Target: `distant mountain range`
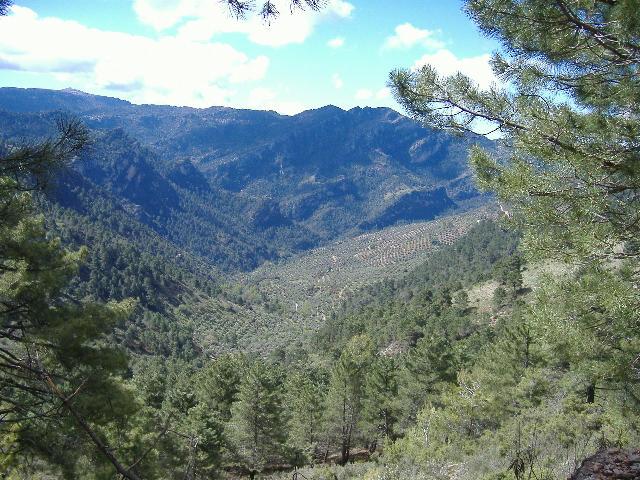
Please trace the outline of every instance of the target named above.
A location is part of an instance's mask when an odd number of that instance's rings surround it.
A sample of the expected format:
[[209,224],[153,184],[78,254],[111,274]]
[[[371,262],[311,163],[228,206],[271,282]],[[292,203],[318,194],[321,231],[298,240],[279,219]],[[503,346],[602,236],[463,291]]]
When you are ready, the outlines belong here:
[[273,260],[344,237],[403,223],[428,220],[483,203],[485,199],[475,190],[467,163],[467,151],[478,139],[465,136],[458,137],[425,128],[388,108],[355,108],[348,111],[329,106],[287,117],[271,111],[256,111],[217,107],[202,109],[132,104],[122,100],[70,90],[57,91],[34,89],[0,88],[0,128],[5,139],[35,139],[53,133],[54,119],[62,113],[79,117],[93,132],[93,143],[69,171],[60,176],[59,187],[49,195],[52,203],[95,221],[97,200],[118,209],[130,222],[144,226],[181,251],[226,270],[251,270],[266,260]]

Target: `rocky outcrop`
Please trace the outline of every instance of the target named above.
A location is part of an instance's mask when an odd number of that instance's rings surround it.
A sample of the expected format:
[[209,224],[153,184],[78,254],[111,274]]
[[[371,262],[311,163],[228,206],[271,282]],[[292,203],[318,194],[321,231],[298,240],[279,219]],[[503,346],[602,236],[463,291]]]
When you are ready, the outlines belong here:
[[602,450],[584,460],[580,467],[570,478],[570,480],[640,480],[640,450],[636,449],[622,449],[613,448]]

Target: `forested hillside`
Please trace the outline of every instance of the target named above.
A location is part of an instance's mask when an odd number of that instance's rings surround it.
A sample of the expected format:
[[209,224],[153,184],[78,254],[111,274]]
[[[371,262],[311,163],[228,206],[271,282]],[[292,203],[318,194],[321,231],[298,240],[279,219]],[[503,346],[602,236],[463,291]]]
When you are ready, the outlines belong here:
[[[325,107],[290,116],[268,111],[140,105],[72,90],[0,88],[0,476],[7,479],[264,480],[549,480],[595,476],[636,479],[640,438],[640,203],[640,10],[635,0],[465,0],[465,11],[483,32],[502,43],[491,64],[497,81],[487,90],[460,73],[444,77],[431,65],[393,71],[388,84],[411,119],[389,109]],[[257,8],[254,2],[236,1],[229,7],[239,15]],[[323,2],[292,2],[290,9],[323,9]],[[263,18],[276,17],[271,2],[259,2]],[[0,19],[12,2],[0,0]]]
[[[53,134],[60,119],[76,116],[89,128],[87,146],[52,179],[47,189],[38,194],[37,201],[49,228],[68,247],[88,246],[91,252],[70,289],[76,297],[100,301],[136,299],[136,308],[127,323],[119,326],[114,338],[129,350],[139,354],[170,354],[193,358],[198,352],[213,356],[229,351],[267,351],[286,344],[296,331],[315,330],[331,308],[316,311],[313,320],[307,310],[317,306],[303,294],[274,294],[273,289],[235,278],[231,273],[250,270],[266,261],[278,261],[342,237],[345,242],[359,233],[476,208],[487,201],[471,186],[469,172],[462,159],[471,142],[427,130],[388,109],[358,109],[348,112],[332,107],[288,117],[272,113],[221,108],[197,109],[133,105],[116,99],[89,95],[82,92],[0,88],[0,126],[7,142],[35,142]],[[351,288],[352,279],[362,274],[397,275],[399,271],[367,263],[333,285],[341,289]],[[471,213],[455,227],[441,230],[453,239],[484,214]],[[413,263],[432,248],[430,238],[408,248],[407,259]],[[302,318],[294,308],[296,302],[307,309]],[[341,268],[349,271],[350,259],[341,259]],[[383,234],[392,245],[396,233]],[[312,272],[298,271],[298,275],[312,277]],[[330,295],[333,305],[341,297]],[[386,263],[388,254],[381,254],[381,262]]]
[[130,213],[185,250],[201,255],[225,269],[252,269],[267,259],[276,259],[348,235],[409,221],[424,221],[484,201],[472,184],[465,154],[476,140],[469,138],[460,139],[425,128],[391,110],[366,108],[347,111],[331,106],[293,116],[226,108],[199,109],[138,105],[79,92],[0,88],[1,125],[6,138],[49,132],[55,116],[63,113],[76,115],[94,132],[92,146],[73,166],[83,177],[129,204]]

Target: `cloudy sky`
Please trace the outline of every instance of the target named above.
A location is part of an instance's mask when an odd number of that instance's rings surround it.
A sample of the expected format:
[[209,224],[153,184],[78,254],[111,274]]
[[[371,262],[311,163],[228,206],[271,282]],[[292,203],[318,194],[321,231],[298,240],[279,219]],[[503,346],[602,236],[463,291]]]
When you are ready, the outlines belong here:
[[289,15],[288,0],[279,2],[282,15],[269,26],[256,18],[238,21],[216,0],[66,0],[62,2],[47,0],[16,0],[9,17],[0,17],[0,86],[35,87],[59,89],[69,87],[92,93],[122,98],[133,102],[204,107],[215,105],[274,110],[287,114],[329,104],[347,108],[355,106],[397,106],[385,86],[391,69],[429,63],[445,74],[461,71],[471,76],[481,85],[488,85],[492,79],[487,60],[497,44],[481,36],[473,24],[461,11],[461,2],[456,0],[332,0],[321,13],[301,12]]

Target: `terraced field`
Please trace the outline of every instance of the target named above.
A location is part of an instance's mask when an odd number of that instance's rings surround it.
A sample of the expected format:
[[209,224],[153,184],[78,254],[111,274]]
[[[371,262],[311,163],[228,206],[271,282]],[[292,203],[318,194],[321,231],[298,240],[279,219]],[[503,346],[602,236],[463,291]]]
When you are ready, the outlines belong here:
[[387,277],[398,277],[420,263],[434,250],[452,243],[467,232],[475,223],[483,219],[496,217],[496,212],[489,206],[474,211],[429,222],[424,222],[389,228],[373,233],[365,234],[316,249],[282,263],[264,265],[241,280],[246,285],[252,285],[268,296],[278,298],[285,307],[294,313],[313,312],[313,323],[318,325],[331,308],[359,287]]
[[399,278],[426,259],[435,250],[452,243],[467,232],[479,221],[499,216],[495,206],[489,205],[465,213],[436,220],[393,227],[347,239],[310,251],[277,264],[267,263],[256,270],[235,279],[240,288],[226,300],[217,303],[206,298],[194,305],[187,314],[195,322],[196,342],[204,351],[212,355],[240,349],[265,353],[275,348],[304,340],[321,326],[334,309],[345,299],[361,287],[386,278]]

